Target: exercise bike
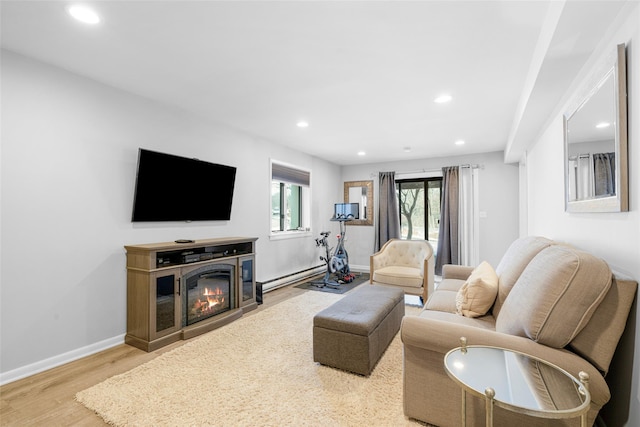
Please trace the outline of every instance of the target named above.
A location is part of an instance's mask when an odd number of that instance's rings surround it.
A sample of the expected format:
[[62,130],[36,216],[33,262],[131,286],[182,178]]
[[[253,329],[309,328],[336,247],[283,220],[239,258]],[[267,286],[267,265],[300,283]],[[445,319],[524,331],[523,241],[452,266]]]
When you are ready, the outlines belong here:
[[[340,287],[340,285],[351,282],[355,279],[355,275],[351,273],[348,260],[348,254],[344,246],[344,242],[346,231],[345,222],[353,219],[353,215],[339,216],[330,220],[340,222],[340,234],[337,235],[338,243],[332,254],[331,252],[333,248],[330,248],[327,239],[330,233],[329,231],[325,231],[321,232],[321,238],[315,238],[316,247],[325,247],[325,256],[320,256],[320,259],[326,263],[326,271],[324,277],[320,280],[310,282],[313,286],[320,287],[328,287],[336,289]],[[330,277],[335,274],[335,281]]]

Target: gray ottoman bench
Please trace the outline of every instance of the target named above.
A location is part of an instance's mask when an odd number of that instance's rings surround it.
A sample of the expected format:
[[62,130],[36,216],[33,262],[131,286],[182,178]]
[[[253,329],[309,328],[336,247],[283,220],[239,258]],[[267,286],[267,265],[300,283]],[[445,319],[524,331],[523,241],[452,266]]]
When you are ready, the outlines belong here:
[[404,291],[400,289],[374,285],[365,285],[349,294],[329,307],[318,313],[313,320],[313,348],[314,362],[363,375],[369,375],[388,346],[399,330],[405,312]]

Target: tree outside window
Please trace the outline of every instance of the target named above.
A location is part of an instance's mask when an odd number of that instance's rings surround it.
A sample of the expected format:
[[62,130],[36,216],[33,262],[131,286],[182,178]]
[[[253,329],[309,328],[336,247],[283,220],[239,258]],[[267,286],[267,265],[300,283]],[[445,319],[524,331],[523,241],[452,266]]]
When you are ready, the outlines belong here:
[[272,161],[271,164],[271,198],[270,221],[271,233],[294,232],[308,230],[310,227],[310,172],[290,165]]
[[302,187],[298,185],[274,181],[272,181],[272,189],[271,198],[272,202],[271,231],[288,231],[297,230],[302,227],[302,210],[301,206],[302,198]]
[[396,192],[398,196],[401,231],[401,238],[407,240],[428,240],[435,249],[437,245],[439,231],[440,217],[440,210],[442,186],[442,177],[435,178],[425,178],[406,180],[400,180],[396,181]]

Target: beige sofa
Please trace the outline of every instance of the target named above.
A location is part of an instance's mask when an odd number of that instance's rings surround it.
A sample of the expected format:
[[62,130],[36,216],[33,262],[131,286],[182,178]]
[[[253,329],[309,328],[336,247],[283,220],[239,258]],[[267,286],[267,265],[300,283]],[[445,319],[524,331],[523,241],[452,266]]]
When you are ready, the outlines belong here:
[[[469,345],[489,345],[515,350],[546,360],[566,370],[577,378],[581,370],[590,375],[591,403],[587,422],[592,425],[600,409],[611,399],[611,390],[604,379],[618,342],[624,330],[637,287],[636,281],[616,280],[605,262],[583,251],[540,237],[527,237],[514,241],[495,269],[498,291],[493,305],[486,314],[478,317],[468,317],[457,313],[456,301],[460,289],[474,268],[444,265],[442,280],[419,316],[408,316],[403,319],[401,334],[404,350],[403,358],[404,410],[406,416],[437,426],[459,426],[461,421],[461,389],[445,372],[443,359],[447,351],[460,346],[460,337],[466,337]],[[542,420],[496,408],[494,414],[495,425],[535,426],[540,425],[579,425],[579,419],[557,420]],[[485,413],[483,400],[467,394],[467,425],[484,425]]]
[[434,273],[435,259],[433,249],[428,241],[422,240],[411,240],[391,239],[383,245],[381,249],[370,257],[370,284],[399,287],[409,294],[421,295],[425,302],[434,289]]

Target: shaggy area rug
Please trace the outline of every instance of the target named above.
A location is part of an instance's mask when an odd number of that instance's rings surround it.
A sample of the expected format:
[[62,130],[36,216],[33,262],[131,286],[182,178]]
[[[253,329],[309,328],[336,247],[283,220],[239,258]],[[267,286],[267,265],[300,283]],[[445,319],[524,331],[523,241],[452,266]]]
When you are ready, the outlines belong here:
[[[313,363],[312,346],[312,321],[315,314],[344,296],[317,292],[307,292],[206,334],[123,374],[115,376],[75,395],[77,401],[94,411],[108,423],[117,426],[368,426],[411,426],[420,424],[404,417],[402,402],[402,348],[399,333],[395,338],[370,376],[364,377]],[[407,306],[406,315],[416,315],[420,308]]]

